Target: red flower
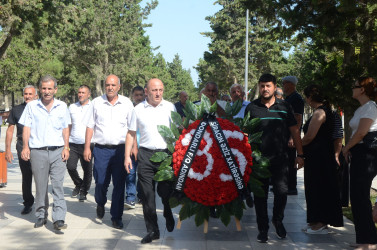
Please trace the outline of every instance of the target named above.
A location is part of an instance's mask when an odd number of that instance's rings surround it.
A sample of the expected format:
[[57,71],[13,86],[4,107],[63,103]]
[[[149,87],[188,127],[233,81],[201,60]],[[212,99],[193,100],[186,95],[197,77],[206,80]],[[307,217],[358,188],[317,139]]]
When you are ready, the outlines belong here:
[[[207,126],[206,131],[208,134],[202,138],[197,154],[191,166],[192,174],[188,176],[185,183],[184,192],[188,198],[192,200],[207,206],[219,205],[228,203],[237,198],[238,194],[234,181],[231,177],[229,169],[209,126]],[[233,152],[239,168],[243,163],[244,169],[243,178],[245,185],[249,180],[252,165],[251,148],[248,139],[235,124],[227,120],[218,118],[218,121],[223,131],[237,131],[236,136],[229,136],[228,143]],[[175,146],[175,151],[173,155],[173,165],[174,173],[177,177],[184,156],[188,147],[188,139],[191,139],[191,136],[187,134],[196,129],[200,122],[199,120],[190,125],[186,130],[185,128]]]

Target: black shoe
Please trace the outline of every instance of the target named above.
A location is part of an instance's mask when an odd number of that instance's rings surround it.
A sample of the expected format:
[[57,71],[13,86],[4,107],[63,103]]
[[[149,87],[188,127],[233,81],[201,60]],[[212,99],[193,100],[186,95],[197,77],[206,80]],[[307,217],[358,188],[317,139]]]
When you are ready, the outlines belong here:
[[260,231],[257,237],[257,241],[261,243],[266,243],[268,240],[268,233],[265,231]]
[[34,228],[38,228],[41,227],[47,223],[47,219],[45,218],[38,218],[36,223],[34,224]]
[[152,241],[160,238],[160,236],[159,232],[151,232],[149,233],[141,240],[141,244],[144,244],[152,242]]
[[297,189],[289,189],[287,193],[287,195],[298,195],[298,193]]
[[123,222],[120,220],[112,220],[112,226],[117,229],[122,229],[123,227]]
[[279,239],[287,238],[286,237],[286,230],[282,222],[278,221],[272,221],[272,223],[274,226],[276,230],[276,233]]
[[97,216],[100,220],[101,219],[104,217],[105,211],[104,206],[98,205],[97,206],[97,210],[96,208]]
[[85,202],[83,201],[87,200],[86,194],[85,194],[82,192],[81,191],[78,197],[78,198],[80,202]]
[[56,221],[53,223],[55,231],[56,230],[66,229],[67,228],[67,224],[66,223],[65,225],[63,220],[60,220]]
[[29,214],[32,210],[32,207],[30,206],[25,206],[21,212],[22,216],[23,215]]
[[77,186],[73,189],[71,196],[74,197],[76,197],[79,193],[80,192],[80,188],[81,187]]
[[165,211],[164,209],[164,216],[166,220],[166,227],[168,232],[172,232],[174,230],[175,222],[173,215],[171,210],[169,208],[169,211]]

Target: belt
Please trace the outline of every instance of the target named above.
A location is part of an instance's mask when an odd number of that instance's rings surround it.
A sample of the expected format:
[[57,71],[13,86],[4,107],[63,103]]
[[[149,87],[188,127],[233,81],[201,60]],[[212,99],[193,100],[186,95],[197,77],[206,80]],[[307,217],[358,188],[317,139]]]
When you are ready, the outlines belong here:
[[30,149],[42,150],[53,151],[57,149],[64,147],[62,146],[46,146],[48,147],[33,148]]
[[158,152],[168,152],[168,149],[150,149],[143,147],[138,148],[144,150],[145,150],[145,151],[153,153]]
[[123,146],[124,148],[125,144],[112,145],[96,144],[95,143],[95,147],[110,149],[115,149],[122,146]]

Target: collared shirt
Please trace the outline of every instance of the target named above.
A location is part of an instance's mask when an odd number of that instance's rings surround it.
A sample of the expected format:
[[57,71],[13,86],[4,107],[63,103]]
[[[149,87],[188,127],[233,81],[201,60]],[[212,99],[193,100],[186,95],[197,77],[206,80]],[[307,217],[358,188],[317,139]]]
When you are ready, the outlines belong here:
[[262,153],[266,156],[271,157],[278,157],[287,154],[288,146],[288,141],[290,136],[290,132],[289,127],[296,125],[297,123],[294,116],[293,110],[291,106],[288,102],[279,99],[275,99],[275,103],[268,108],[262,103],[260,98],[253,101],[246,107],[245,112],[245,116],[249,111],[251,119],[256,118],[260,118],[261,122],[258,127],[256,132],[263,132],[261,140],[262,140],[260,149]]
[[22,140],[23,128],[24,126],[23,125],[19,123],[19,121],[24,110],[26,106],[26,102],[23,103],[19,105],[15,106],[14,106],[10,112],[7,122],[10,125],[16,125],[17,129],[17,148],[22,148],[23,143]]
[[183,110],[185,108],[183,104],[179,101],[174,104],[174,105],[177,111],[181,116],[182,117],[186,117]]
[[153,150],[158,149],[166,149],[167,145],[165,141],[162,136],[158,133],[157,125],[164,125],[170,128],[171,118],[171,111],[176,111],[175,106],[171,103],[167,101],[162,100],[160,104],[155,107],[151,106],[146,100],[136,106],[132,113],[132,117],[131,122],[129,129],[132,131],[140,130],[140,139],[139,146]]
[[23,113],[18,123],[30,128],[29,148],[37,148],[49,146],[64,146],[64,141],[62,131],[65,127],[66,129],[70,123],[70,117],[68,109],[66,103],[56,99],[55,98],[50,111],[48,111],[40,99],[31,101],[27,104]]
[[71,134],[70,132],[69,142],[71,143],[80,144],[84,144],[85,140],[86,126],[83,121],[86,113],[89,109],[91,105],[91,101],[89,100],[88,104],[83,105],[79,102],[74,103],[69,106],[69,110],[72,123]]
[[113,106],[108,100],[106,94],[95,98],[92,102],[92,104],[86,113],[84,120],[87,127],[94,129],[93,142],[98,144],[109,145],[115,145],[124,144],[129,125],[131,118],[133,108],[134,108],[132,103],[129,98],[118,94],[118,99]]
[[[240,110],[238,114],[233,117],[234,119],[237,118],[244,118],[245,112],[245,110],[247,106],[250,102],[245,100],[243,100],[241,109]],[[233,102],[230,104],[233,105]]]

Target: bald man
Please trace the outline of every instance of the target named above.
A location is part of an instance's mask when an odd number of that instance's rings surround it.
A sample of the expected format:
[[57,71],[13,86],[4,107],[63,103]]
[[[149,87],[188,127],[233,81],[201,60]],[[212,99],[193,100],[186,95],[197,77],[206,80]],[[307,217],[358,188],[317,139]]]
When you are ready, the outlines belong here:
[[[143,199],[142,200],[144,218],[147,230],[147,235],[141,241],[142,244],[149,243],[154,240],[159,239],[160,235],[157,219],[155,196],[155,182],[153,178],[160,164],[150,161],[151,156],[157,152],[164,152],[169,153],[167,149],[167,145],[165,141],[158,131],[157,125],[164,125],[170,127],[171,119],[171,111],[175,111],[175,106],[171,103],[163,99],[164,86],[161,80],[155,78],[149,80],[145,88],[146,100],[136,106],[133,112],[130,126],[127,134],[125,160],[125,167],[128,173],[132,167],[130,154],[135,138],[136,130],[140,131],[140,135],[138,158],[138,178]],[[173,183],[170,181],[160,181],[157,186],[157,194],[161,197],[164,208],[163,214],[166,220],[166,227],[168,232],[173,232],[175,223],[169,203],[169,199],[173,189]]]
[[95,181],[95,200],[97,204],[97,218],[102,219],[105,213],[104,207],[107,201],[107,191],[112,177],[113,189],[110,213],[113,227],[117,229],[123,228],[122,218],[124,207],[125,180],[127,173],[124,168],[124,161],[125,139],[130,121],[133,108],[133,105],[129,98],[118,94],[121,86],[119,78],[115,75],[110,75],[106,78],[105,87],[107,93],[94,99],[91,106],[87,112],[84,121],[86,121],[86,129],[84,153],[84,159],[89,162],[92,157],[90,146],[92,138],[95,145],[93,151],[94,163],[93,170],[93,174]]

